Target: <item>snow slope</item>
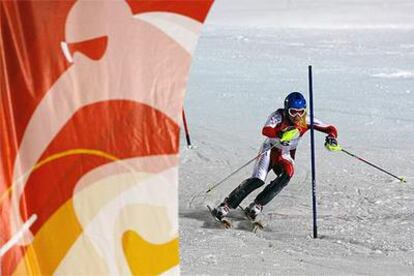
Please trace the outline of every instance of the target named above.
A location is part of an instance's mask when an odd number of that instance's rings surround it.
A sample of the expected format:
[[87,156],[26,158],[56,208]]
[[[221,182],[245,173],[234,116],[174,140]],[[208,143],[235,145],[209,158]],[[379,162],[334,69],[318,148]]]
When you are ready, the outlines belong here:
[[[414,37],[412,29],[377,28],[351,29],[220,28],[208,25],[200,39],[190,77],[185,107],[194,149],[186,149],[184,137],[181,144],[181,161],[179,182],[181,271],[185,275],[414,275]],[[311,239],[312,227],[309,134],[305,135],[299,146],[296,159],[296,174],[287,187],[264,210],[264,218],[267,224],[265,231],[255,234],[247,229],[248,224],[237,219],[240,213],[234,212],[235,229],[221,230],[210,217],[205,205],[218,203],[244,179],[250,176],[252,165],[243,170],[217,188],[207,197],[195,196],[236,169],[256,154],[263,140],[260,131],[269,113],[282,106],[284,97],[291,91],[304,91],[307,98],[307,65],[313,64],[315,101],[315,115],[321,120],[335,124],[339,131],[339,142],[347,149],[399,175],[407,177],[408,183],[401,183],[355,159],[344,154],[327,152],[323,147],[324,135],[316,132],[317,180],[319,239]],[[259,191],[255,191],[243,204],[247,205]],[[275,176],[270,174],[267,183]]]

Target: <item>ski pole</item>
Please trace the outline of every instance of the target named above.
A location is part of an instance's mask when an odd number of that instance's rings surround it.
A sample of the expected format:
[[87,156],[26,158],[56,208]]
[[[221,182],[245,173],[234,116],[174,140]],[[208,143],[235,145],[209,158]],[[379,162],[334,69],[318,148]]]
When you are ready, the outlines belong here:
[[276,143],[268,149],[264,150],[257,155],[253,158],[248,161],[239,168],[234,171],[224,178],[216,183],[205,192],[206,193],[208,193],[224,182],[232,176],[248,165],[255,160],[264,154],[268,151],[275,147],[275,146],[279,144],[280,143]]
[[407,182],[403,177],[399,177],[387,171],[372,163],[350,152],[342,148],[341,151],[363,162],[385,173],[401,181],[402,182],[406,183]]

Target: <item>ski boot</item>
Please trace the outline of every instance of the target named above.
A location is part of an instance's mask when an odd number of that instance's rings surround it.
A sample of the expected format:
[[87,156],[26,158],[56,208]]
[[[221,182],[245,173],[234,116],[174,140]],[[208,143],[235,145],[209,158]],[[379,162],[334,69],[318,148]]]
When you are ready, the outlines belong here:
[[222,221],[223,218],[228,214],[230,209],[229,208],[227,204],[228,203],[223,202],[215,208],[211,210],[212,215],[217,219],[217,220]]
[[255,221],[258,214],[260,214],[263,208],[261,205],[254,202],[252,202],[249,206],[244,209],[245,214],[250,220]]

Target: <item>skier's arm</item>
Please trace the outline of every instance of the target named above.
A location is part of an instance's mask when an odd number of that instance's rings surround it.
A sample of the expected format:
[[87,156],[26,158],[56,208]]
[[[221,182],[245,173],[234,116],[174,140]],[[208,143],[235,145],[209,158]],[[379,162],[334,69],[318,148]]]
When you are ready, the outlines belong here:
[[269,126],[264,126],[262,130],[262,134],[270,138],[276,138],[280,136],[282,130],[280,126],[271,127]]
[[270,138],[278,138],[282,131],[282,123],[281,125],[282,119],[283,121],[282,114],[278,111],[273,112],[268,118],[262,130],[262,134],[267,137]]
[[335,127],[336,126],[326,124],[317,119],[314,119],[314,129],[327,134],[325,141],[325,146],[328,150],[333,151],[339,151],[343,148],[338,144],[336,137],[337,139],[337,131]]
[[338,136],[336,127],[332,125],[326,124],[315,118],[314,119],[314,129],[327,134],[329,138],[330,137],[337,138]]

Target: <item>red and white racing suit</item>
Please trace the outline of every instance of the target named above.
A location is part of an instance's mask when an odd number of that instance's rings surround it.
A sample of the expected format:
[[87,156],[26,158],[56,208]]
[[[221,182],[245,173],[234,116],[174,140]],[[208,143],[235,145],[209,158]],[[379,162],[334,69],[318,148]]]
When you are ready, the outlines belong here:
[[[306,116],[306,126],[302,126],[296,125],[290,121],[285,114],[284,109],[278,109],[269,116],[262,130],[262,134],[267,137],[262,146],[260,152],[267,151],[262,155],[260,156],[256,162],[253,172],[252,177],[260,179],[264,181],[268,173],[272,168],[278,176],[283,171],[291,178],[294,173],[294,161],[296,149],[301,138],[310,128],[310,117]],[[281,143],[279,136],[288,126],[295,126],[300,132],[299,137],[293,139],[288,143]],[[337,136],[337,129],[332,125],[326,124],[315,118],[314,119],[314,129],[320,131],[336,138]],[[270,149],[275,144],[277,145],[271,149],[266,151],[266,149]]]
[[[265,180],[268,173],[272,168],[275,173],[278,177],[270,182],[257,196],[250,206],[255,206],[260,209],[267,204],[287,185],[294,173],[294,162],[295,152],[300,139],[307,130],[310,129],[310,117],[305,118],[306,122],[301,125],[293,123],[287,116],[284,109],[278,109],[269,116],[261,133],[267,137],[262,146],[260,152],[264,152],[256,161],[252,176],[245,180],[230,193],[220,205],[223,208],[236,208],[251,192],[265,184]],[[314,128],[336,138],[337,136],[337,131],[335,127],[331,125],[325,124],[315,118],[314,123]],[[280,135],[290,127],[294,127],[299,130],[300,135],[289,142],[280,142]]]

